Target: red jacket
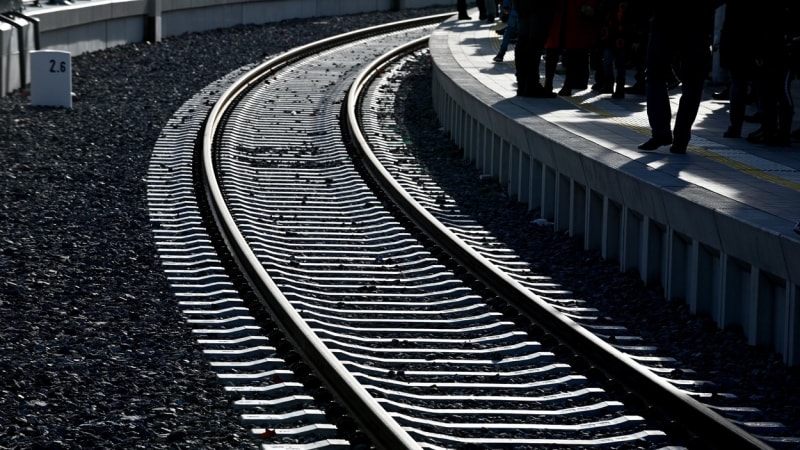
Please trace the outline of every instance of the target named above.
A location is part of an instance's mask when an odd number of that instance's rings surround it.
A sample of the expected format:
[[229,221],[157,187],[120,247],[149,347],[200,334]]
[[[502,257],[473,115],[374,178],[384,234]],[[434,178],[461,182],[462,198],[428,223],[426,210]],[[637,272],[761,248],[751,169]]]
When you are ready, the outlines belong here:
[[560,0],[558,7],[551,26],[549,36],[545,44],[545,48],[592,48],[596,46],[598,33],[598,22],[595,16],[596,0]]

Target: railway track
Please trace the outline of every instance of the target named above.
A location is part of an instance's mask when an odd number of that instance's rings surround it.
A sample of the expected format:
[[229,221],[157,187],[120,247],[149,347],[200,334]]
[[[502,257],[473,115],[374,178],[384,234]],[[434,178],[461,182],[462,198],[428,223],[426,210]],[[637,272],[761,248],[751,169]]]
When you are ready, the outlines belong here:
[[[470,448],[662,448],[668,446],[696,448],[768,448],[766,441],[753,436],[766,429],[743,429],[714,410],[746,418],[747,409],[722,402],[712,407],[697,400],[706,398],[725,399],[724,393],[704,392],[705,383],[678,376],[689,373],[613,324],[602,322],[599,314],[531,270],[467,216],[424,173],[393,128],[391,92],[403,65],[387,66],[395,57],[419,55],[432,28],[443,16],[355,33],[303,47],[234,73],[207,88],[177,112],[155,149],[149,178],[151,214],[164,264],[199,342],[253,434],[265,448]],[[218,236],[206,219],[213,217],[221,230]]]

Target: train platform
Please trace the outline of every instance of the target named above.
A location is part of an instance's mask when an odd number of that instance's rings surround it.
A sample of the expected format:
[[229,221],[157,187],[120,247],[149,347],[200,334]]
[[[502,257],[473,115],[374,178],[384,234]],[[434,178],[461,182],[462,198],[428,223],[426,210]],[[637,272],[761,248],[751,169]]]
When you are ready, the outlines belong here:
[[[722,137],[729,124],[728,101],[713,100],[712,94],[719,86],[707,86],[686,155],[671,155],[668,146],[649,152],[638,150],[637,146],[650,137],[644,96],[627,93],[626,99],[612,99],[610,94],[601,94],[590,89],[575,91],[573,96],[548,99],[515,98],[516,92],[513,43],[502,63],[492,61],[499,48],[500,36],[494,31],[505,26],[497,20],[493,25],[475,19],[450,23],[449,48],[468,77],[471,89],[489,89],[504,98],[513,99],[520,106],[548,122],[631,160],[641,162],[659,173],[688,182],[785,220],[786,231],[790,231],[800,219],[800,141],[794,140],[790,147],[772,147],[748,142],[744,136],[758,128],[759,124],[745,123],[741,138],[735,139]],[[673,114],[677,111],[680,88],[670,91]],[[800,129],[800,112],[794,118],[793,130]],[[554,84],[557,92],[564,78],[558,74]],[[800,106],[800,81],[794,95]],[[633,74],[629,71],[628,86],[633,83]],[[479,17],[476,10],[471,12],[473,18]],[[749,107],[748,114],[755,113],[753,107]]]
[[[641,151],[636,147],[650,137],[645,97],[629,94],[622,100],[590,90],[574,91],[572,97],[533,98],[517,97],[513,45],[500,63],[493,61],[500,45],[499,24],[477,20],[477,10],[469,11],[474,20],[447,20],[431,35],[430,46],[434,67],[434,106],[445,130],[482,172],[508,187],[509,193],[552,224],[554,229],[583,240],[585,249],[597,249],[605,259],[619,261],[621,271],[637,270],[644,282],[661,284],[666,298],[686,301],[692,312],[709,314],[719,327],[741,326],[751,344],[768,347],[783,355],[787,364],[800,364],[800,234],[794,229],[800,220],[800,142],[794,140],[789,147],[770,147],[722,136],[729,124],[728,101],[713,100],[712,93],[720,87],[707,86],[686,154],[671,154],[667,145],[655,151]],[[670,91],[673,114],[677,111],[680,89]],[[759,127],[746,122],[743,137]],[[556,92],[564,80],[559,74],[554,83]],[[800,129],[800,114],[796,114],[793,129]],[[635,80],[629,71],[629,85]]]

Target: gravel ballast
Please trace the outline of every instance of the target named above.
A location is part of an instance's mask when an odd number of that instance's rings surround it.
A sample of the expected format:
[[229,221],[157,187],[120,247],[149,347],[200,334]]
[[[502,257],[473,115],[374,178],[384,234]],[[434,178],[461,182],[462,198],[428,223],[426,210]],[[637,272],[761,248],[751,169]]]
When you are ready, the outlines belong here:
[[[443,8],[282,22],[263,26],[247,26],[170,38],[156,44],[136,43],[73,58],[73,89],[76,95],[72,110],[32,107],[22,90],[0,99],[0,274],[0,448],[256,448],[193,340],[157,258],[147,211],[145,179],[151,151],[163,125],[182,104],[211,82],[236,69],[298,45],[346,31],[415,16],[446,12]],[[441,183],[458,191],[458,201],[475,208],[475,214],[549,276],[621,321],[699,372],[698,378],[715,380],[723,391],[736,393],[766,411],[765,419],[781,421],[798,431],[800,389],[795,376],[781,364],[780,357],[745,345],[740,332],[716,330],[707,319],[690,317],[683,305],[664,301],[658,289],[642,285],[633,274],[622,274],[596,254],[583,252],[579,243],[533,224],[534,214],[507,198],[495,184],[482,182],[438,128],[430,106],[430,76],[423,67],[406,85],[405,124],[414,136],[425,140],[431,170],[440,174]]]

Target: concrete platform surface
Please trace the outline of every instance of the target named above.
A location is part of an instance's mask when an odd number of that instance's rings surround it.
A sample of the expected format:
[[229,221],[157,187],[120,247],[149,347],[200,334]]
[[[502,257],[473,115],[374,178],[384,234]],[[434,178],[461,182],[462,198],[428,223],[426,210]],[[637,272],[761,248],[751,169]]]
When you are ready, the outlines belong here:
[[[652,152],[639,151],[636,146],[650,137],[644,96],[627,94],[625,99],[612,99],[610,94],[600,94],[590,89],[575,91],[573,96],[550,99],[515,98],[516,88],[513,43],[501,64],[492,61],[499,47],[500,37],[495,31],[505,25],[498,21],[491,25],[478,20],[451,22],[448,40],[451,51],[465,73],[473,78],[470,89],[488,89],[554,125],[597,144],[629,160],[640,162],[662,174],[708,190],[785,220],[786,233],[800,220],[800,141],[794,141],[791,147],[771,147],[751,143],[743,138],[735,139],[722,137],[729,124],[728,101],[714,100],[711,95],[721,87],[707,85],[687,155],[671,155],[666,146]],[[680,88],[671,91],[672,111],[676,113]],[[742,136],[758,129],[759,124],[745,123]],[[800,112],[795,117],[793,130],[800,129]],[[557,75],[554,85],[557,92],[564,77]],[[800,81],[794,95],[800,105]],[[628,87],[634,82],[633,73],[629,70]],[[755,113],[754,106],[749,106],[748,114]],[[477,11],[471,11],[473,19],[477,17]]]

